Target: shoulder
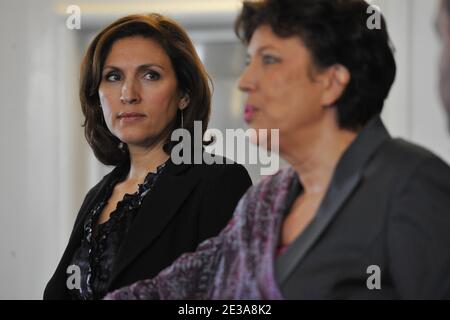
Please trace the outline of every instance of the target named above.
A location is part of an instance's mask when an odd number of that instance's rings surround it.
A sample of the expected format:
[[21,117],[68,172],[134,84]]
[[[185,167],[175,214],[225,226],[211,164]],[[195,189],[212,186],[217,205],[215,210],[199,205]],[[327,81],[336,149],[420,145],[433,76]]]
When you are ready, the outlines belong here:
[[87,195],[94,194],[102,189],[106,184],[109,181],[115,176],[116,176],[118,169],[118,167],[114,167],[110,172],[106,174],[88,191]]
[[435,206],[439,201],[450,205],[450,169],[449,165],[436,155],[425,148],[401,139],[393,139],[384,145],[381,151],[385,154],[380,166],[392,176],[392,181],[396,181],[396,186],[393,190],[395,196],[398,201],[394,202],[405,207],[404,201],[414,203],[416,208],[422,204],[426,204],[430,206]]
[[86,195],[82,205],[81,209],[92,202],[96,197],[96,196],[104,190],[110,181],[115,177],[120,174],[121,170],[125,170],[120,166],[116,166],[108,173],[103,176],[94,186],[90,188]]
[[438,157],[430,151],[423,147],[413,143],[407,141],[403,139],[391,139],[384,143],[380,149],[380,151],[385,152],[391,161],[403,161],[407,160],[411,161],[415,164],[422,161],[426,159],[434,158],[438,159]]
[[450,167],[439,157],[427,149],[418,145],[402,139],[390,139],[380,147],[373,160],[378,160],[380,167],[405,181],[409,178],[419,177],[418,173],[424,173],[431,174],[440,172],[443,176],[448,178]]
[[194,172],[199,175],[203,178],[207,180],[214,180],[219,178],[232,179],[236,179],[241,178],[246,180],[250,179],[247,169],[242,165],[235,162],[225,157],[214,155],[209,154],[205,153],[202,162],[198,164],[194,163],[191,167]]

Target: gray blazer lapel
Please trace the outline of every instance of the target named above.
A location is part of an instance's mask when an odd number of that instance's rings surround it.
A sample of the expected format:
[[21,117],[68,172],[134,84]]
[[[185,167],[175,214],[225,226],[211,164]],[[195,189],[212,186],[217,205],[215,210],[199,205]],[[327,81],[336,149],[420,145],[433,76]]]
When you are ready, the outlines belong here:
[[356,187],[361,177],[359,172],[355,172],[355,174],[349,177],[347,181],[338,189],[332,183],[314,218],[311,222],[289,247],[288,250],[275,261],[275,277],[278,283],[281,285],[286,281],[294,269],[296,265],[300,263],[302,259],[309,250],[318,239],[327,226],[332,220],[342,205]]
[[307,253],[318,240],[326,228],[336,215],[343,204],[350,198],[352,193],[357,187],[363,174],[366,163],[385,140],[390,138],[389,134],[382,123],[380,117],[372,119],[342,156],[336,168],[328,190],[313,220],[288,248],[288,250],[275,261],[275,278],[281,289],[283,285]]

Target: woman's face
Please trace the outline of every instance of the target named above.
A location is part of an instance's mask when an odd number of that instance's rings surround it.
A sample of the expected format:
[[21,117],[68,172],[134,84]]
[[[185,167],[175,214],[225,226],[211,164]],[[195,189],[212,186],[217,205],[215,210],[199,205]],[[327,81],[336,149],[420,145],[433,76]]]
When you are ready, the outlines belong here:
[[105,120],[108,128],[117,138],[128,145],[147,146],[160,142],[162,133],[175,117],[180,99],[177,88],[177,79],[170,59],[161,46],[155,40],[138,36],[120,39],[114,43],[106,59],[102,73],[102,78],[99,88],[99,95]]
[[239,81],[239,88],[247,94],[244,118],[251,128],[258,129],[279,129],[280,141],[280,152],[283,147],[283,141],[290,136],[315,128],[319,125],[325,113],[329,112],[330,108],[323,108],[326,103],[324,97],[326,86],[321,79],[322,75],[316,72],[309,51],[297,36],[285,38],[281,38],[274,34],[270,26],[262,25],[255,30],[248,46],[248,64]]

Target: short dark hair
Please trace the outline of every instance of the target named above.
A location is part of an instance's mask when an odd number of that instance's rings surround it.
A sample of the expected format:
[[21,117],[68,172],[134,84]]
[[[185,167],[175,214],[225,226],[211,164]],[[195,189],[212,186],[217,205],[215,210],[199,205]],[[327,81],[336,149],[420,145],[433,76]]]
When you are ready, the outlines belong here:
[[369,29],[367,25],[368,19],[371,15],[368,10],[370,5],[363,0],[261,0],[259,1],[245,1],[241,12],[235,23],[235,32],[244,43],[248,44],[256,28],[262,25],[269,25],[277,36],[282,37],[299,36],[311,53],[315,66],[320,69],[339,64],[345,66],[351,74],[351,79],[342,95],[335,103],[340,127],[355,130],[365,125],[373,116],[381,113],[383,105],[395,78],[396,70],[396,65],[390,40],[386,27],[386,22],[380,13],[381,29]]
[[[194,128],[194,121],[202,121],[203,134],[206,130],[209,122],[211,103],[211,81],[203,65],[200,60],[192,43],[184,29],[171,19],[158,14],[150,14],[146,15],[130,15],[122,18],[109,25],[98,34],[90,45],[82,63],[80,79],[80,89],[79,93],[82,111],[85,117],[84,125],[85,131],[85,136],[95,155],[99,161],[106,165],[118,165],[129,159],[128,149],[122,150],[118,147],[121,141],[110,132],[106,125],[100,105],[98,91],[105,61],[113,45],[117,40],[129,37],[140,36],[153,39],[160,44],[169,57],[175,72],[180,92],[189,96],[189,105],[183,110],[184,128],[193,134]],[[165,141],[164,150],[169,153],[174,144],[169,141],[172,131],[180,127],[180,110],[167,129],[164,136]]]

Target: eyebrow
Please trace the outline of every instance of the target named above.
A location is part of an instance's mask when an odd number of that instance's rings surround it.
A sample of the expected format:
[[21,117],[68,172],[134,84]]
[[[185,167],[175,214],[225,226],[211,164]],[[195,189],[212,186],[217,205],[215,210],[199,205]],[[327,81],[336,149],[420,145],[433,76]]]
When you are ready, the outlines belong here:
[[[137,72],[142,72],[152,67],[157,67],[163,70],[164,70],[164,67],[158,64],[152,63],[148,64],[145,64],[138,66],[137,70],[139,71]],[[102,69],[111,69],[120,71],[122,69],[116,66],[111,65],[107,65]]]
[[265,50],[270,49],[278,49],[273,46],[269,44],[267,45],[265,45],[259,48],[258,49],[256,52],[259,53]]
[[[255,53],[255,54],[259,54],[263,51],[268,49],[272,49],[277,50],[277,48],[269,44],[258,48]],[[247,51],[246,57],[249,58],[250,56],[250,55]]]

